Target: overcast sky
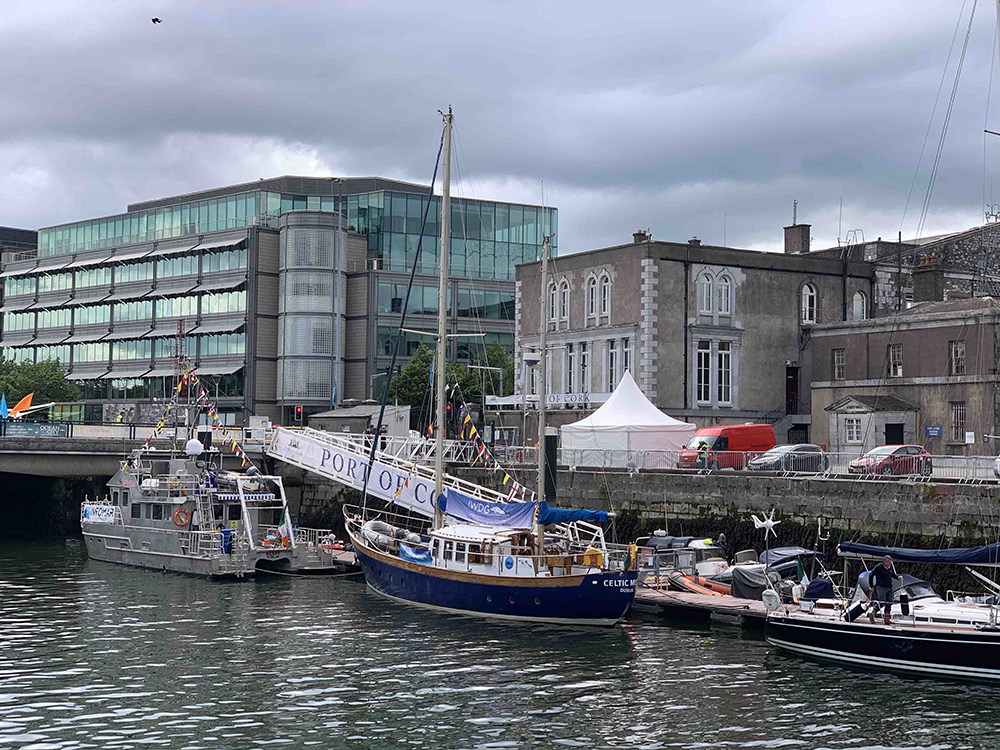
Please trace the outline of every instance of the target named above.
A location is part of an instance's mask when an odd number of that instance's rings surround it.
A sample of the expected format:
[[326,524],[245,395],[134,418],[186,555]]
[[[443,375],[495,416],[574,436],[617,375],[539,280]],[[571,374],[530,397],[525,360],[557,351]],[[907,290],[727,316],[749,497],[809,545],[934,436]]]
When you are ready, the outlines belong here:
[[[723,243],[740,247],[780,249],[783,226],[791,222],[793,198],[799,200],[799,221],[813,224],[814,247],[837,244],[840,198],[844,198],[842,234],[861,228],[867,239],[896,237],[962,3],[839,0],[818,2],[507,2],[215,2],[209,0],[97,3],[4,0],[0,21],[3,56],[0,75],[0,224],[34,228],[122,212],[132,202],[277,175],[377,175],[427,183],[441,127],[437,109],[454,106],[457,134],[455,192],[469,197],[538,203],[543,198],[559,210],[561,254],[629,241],[633,230],[649,227],[656,239]],[[988,91],[998,89],[995,6],[980,1],[924,235],[981,224]],[[914,235],[973,0],[968,1],[902,232]],[[999,137],[986,150],[987,200],[1000,201]],[[1000,130],[999,116],[990,112],[988,128]]]

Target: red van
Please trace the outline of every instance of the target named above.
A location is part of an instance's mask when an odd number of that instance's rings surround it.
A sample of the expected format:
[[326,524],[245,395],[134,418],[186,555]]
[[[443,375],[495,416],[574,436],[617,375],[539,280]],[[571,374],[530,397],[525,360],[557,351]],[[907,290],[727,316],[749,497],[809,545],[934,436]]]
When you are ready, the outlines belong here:
[[[768,424],[748,423],[748,424],[716,426],[699,428],[680,454],[677,468],[706,468],[715,469],[724,468],[743,469],[747,461],[756,455],[775,447],[776,441],[772,425]],[[708,448],[707,457],[701,444],[706,444]]]

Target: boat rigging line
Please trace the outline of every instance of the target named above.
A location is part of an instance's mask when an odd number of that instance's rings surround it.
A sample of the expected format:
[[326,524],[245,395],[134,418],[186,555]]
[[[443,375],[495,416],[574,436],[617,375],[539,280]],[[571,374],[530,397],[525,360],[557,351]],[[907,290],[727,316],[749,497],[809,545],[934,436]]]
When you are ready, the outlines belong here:
[[[422,243],[430,209],[434,202],[434,188],[443,150],[445,146],[445,131],[443,130],[436,159],[417,246],[416,254],[408,280],[406,295],[402,308],[400,322],[395,337],[391,361],[387,371],[387,378],[382,390],[381,401],[376,432],[370,448],[367,467],[365,472],[359,511],[364,516],[369,480],[379,442],[379,437],[384,418],[390,384],[395,368],[406,318],[409,307],[409,301],[419,260],[421,256]],[[444,264],[444,246],[439,253]],[[447,119],[451,117],[451,111],[449,107],[449,115],[440,114]],[[440,462],[440,450],[436,453]],[[440,492],[439,487],[436,494]]]

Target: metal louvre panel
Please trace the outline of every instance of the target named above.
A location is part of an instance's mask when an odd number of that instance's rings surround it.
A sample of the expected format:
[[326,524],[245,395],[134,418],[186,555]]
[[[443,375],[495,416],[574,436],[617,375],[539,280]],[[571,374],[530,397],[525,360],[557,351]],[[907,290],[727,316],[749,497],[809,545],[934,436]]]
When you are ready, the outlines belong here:
[[281,338],[282,343],[280,355],[285,356],[308,355],[333,355],[333,335],[332,318],[328,316],[291,316],[284,319],[284,334]]
[[334,274],[330,272],[289,271],[284,274],[283,295],[280,295],[279,303],[284,302],[284,307],[279,309],[283,312],[324,312],[328,313],[333,310],[333,294]]
[[293,360],[285,359],[280,368],[279,380],[282,398],[287,399],[303,398],[308,399],[329,399],[332,394],[332,363],[327,360]]
[[286,243],[285,251],[283,255],[285,268],[316,268],[332,270],[335,262],[335,249],[336,233],[328,229],[314,228],[288,227],[282,234],[282,238]]

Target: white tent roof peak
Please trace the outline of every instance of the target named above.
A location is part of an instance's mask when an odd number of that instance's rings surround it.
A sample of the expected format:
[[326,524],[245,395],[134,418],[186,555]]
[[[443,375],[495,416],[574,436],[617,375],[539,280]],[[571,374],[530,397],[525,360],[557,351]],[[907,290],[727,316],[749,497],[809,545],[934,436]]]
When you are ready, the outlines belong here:
[[[610,459],[616,465],[625,465],[627,451],[664,451],[681,450],[696,429],[695,425],[677,420],[662,412],[643,394],[630,373],[626,370],[615,390],[604,404],[590,416],[561,428],[562,449],[572,451],[600,450],[613,452],[600,457],[605,466]],[[570,461],[588,460],[580,455]]]
[[581,427],[623,426],[644,427],[666,427],[677,426],[686,430],[691,427],[686,423],[675,419],[659,410],[642,392],[630,372],[626,370],[615,390],[605,403],[589,417],[573,425]]

